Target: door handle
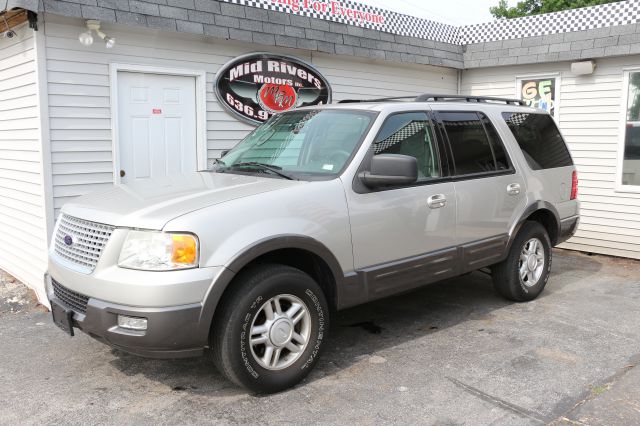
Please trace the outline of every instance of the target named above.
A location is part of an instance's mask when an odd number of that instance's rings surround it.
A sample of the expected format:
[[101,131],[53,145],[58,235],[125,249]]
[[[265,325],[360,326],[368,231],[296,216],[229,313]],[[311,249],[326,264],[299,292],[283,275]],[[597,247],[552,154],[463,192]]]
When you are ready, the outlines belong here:
[[428,207],[432,209],[442,208],[442,207],[446,206],[446,201],[447,203],[446,196],[443,194],[437,194],[430,196],[427,200]]
[[520,194],[521,188],[520,184],[516,183],[512,183],[507,186],[507,193],[510,195],[516,195]]
[[126,174],[124,170],[120,170],[120,177],[124,177]]

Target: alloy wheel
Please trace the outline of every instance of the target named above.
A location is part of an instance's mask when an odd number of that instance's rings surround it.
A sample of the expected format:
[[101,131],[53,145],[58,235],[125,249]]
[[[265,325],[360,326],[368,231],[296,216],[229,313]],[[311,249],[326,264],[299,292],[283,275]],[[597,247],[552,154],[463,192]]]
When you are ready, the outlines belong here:
[[271,370],[280,370],[288,367],[301,357],[308,344],[311,330],[311,318],[308,308],[302,300],[295,296],[287,294],[283,294],[273,297],[265,302],[255,315],[251,327],[250,345],[252,354],[261,367]]
[[544,271],[545,263],[545,256],[543,244],[538,238],[530,238],[524,245],[521,252],[518,264],[520,282],[527,287],[531,287],[537,284]]

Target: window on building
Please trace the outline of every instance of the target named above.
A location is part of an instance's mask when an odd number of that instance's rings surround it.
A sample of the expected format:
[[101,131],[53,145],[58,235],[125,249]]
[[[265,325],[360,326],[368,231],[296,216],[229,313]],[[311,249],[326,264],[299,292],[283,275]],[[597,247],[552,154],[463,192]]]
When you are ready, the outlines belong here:
[[503,117],[512,132],[522,151],[528,164],[533,170],[537,170],[569,166],[573,165],[572,159],[561,135],[553,119],[548,114],[512,113],[503,113]]
[[418,164],[418,180],[423,180],[440,176],[440,170],[431,123],[426,113],[420,112],[411,112],[392,115],[385,122],[374,143],[374,155],[385,154],[400,154],[416,157]]
[[[504,151],[501,146],[497,133],[486,116],[473,112],[447,112],[438,114],[442,121],[452,150],[456,175],[465,175],[490,172],[508,169],[508,165]],[[501,163],[496,165],[496,156],[493,155],[496,148]],[[483,122],[491,129],[488,135]]]
[[628,99],[627,103],[626,124],[624,142],[624,147],[622,169],[622,185],[629,185],[640,186],[640,72],[630,72],[629,76]]

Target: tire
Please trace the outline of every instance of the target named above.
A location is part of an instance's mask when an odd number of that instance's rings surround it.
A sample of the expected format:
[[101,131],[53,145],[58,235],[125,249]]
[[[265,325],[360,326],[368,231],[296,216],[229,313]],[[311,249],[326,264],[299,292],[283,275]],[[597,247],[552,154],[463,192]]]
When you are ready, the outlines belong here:
[[[552,262],[552,255],[550,239],[546,230],[539,222],[528,221],[523,224],[514,241],[507,257],[504,261],[492,267],[493,284],[497,293],[509,300],[520,302],[532,301],[542,292],[548,281]],[[536,260],[529,260],[532,256]]]
[[282,391],[299,383],[313,368],[328,337],[329,323],[329,309],[324,295],[318,284],[307,274],[290,266],[267,264],[251,268],[239,275],[232,285],[231,293],[223,299],[220,314],[215,316],[211,338],[211,351],[215,365],[231,381],[256,393],[265,394]]

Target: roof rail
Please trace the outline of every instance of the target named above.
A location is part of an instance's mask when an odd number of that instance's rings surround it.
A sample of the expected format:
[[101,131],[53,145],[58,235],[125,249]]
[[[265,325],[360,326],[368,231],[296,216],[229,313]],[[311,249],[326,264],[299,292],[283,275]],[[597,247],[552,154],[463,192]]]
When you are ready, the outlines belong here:
[[400,100],[412,100],[416,102],[427,102],[450,101],[459,101],[480,103],[485,102],[502,102],[509,104],[525,106],[526,105],[524,101],[516,99],[480,96],[455,95],[443,94],[421,94],[416,97],[414,96],[405,96],[389,97],[373,99],[364,99],[360,100],[356,99],[347,99],[339,101],[340,104],[353,103],[369,103]]
[[456,100],[461,100],[467,102],[475,102],[477,103],[490,101],[491,102],[503,102],[507,104],[520,105],[525,106],[526,104],[523,100],[506,98],[495,97],[479,96],[459,95],[437,94],[423,94],[416,97],[414,101],[420,102]]
[[397,96],[395,97],[388,97],[372,99],[347,99],[339,101],[338,102],[339,104],[346,103],[359,103],[380,102],[398,100],[406,99],[410,99],[414,100],[416,96]]

